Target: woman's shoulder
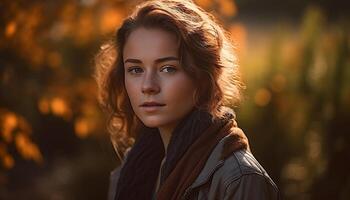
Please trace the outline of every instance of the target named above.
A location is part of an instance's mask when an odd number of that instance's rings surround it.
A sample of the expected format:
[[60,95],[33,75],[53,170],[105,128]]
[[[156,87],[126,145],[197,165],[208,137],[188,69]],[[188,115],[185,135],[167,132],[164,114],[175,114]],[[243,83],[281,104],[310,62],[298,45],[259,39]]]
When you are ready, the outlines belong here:
[[249,150],[244,149],[233,152],[224,162],[222,166],[218,169],[214,175],[212,180],[220,180],[218,184],[219,184],[224,188],[224,192],[225,198],[231,199],[229,198],[239,199],[249,197],[249,199],[280,199],[280,196],[278,188],[274,182],[270,177],[266,171],[255,158]]
[[277,187],[264,168],[260,164],[250,151],[246,149],[242,149],[234,151],[227,156],[224,160],[221,159],[222,152],[224,152],[225,141],[229,139],[229,137],[224,137],[213,150],[200,174],[188,190],[192,192],[194,188],[197,188],[198,200],[201,196],[210,199],[246,199],[247,196],[250,199],[280,199],[280,195]]
[[245,149],[241,149],[232,153],[224,162],[222,167],[219,169],[221,170],[228,175],[230,175],[233,179],[238,178],[245,175],[254,174],[266,177],[266,178],[272,182],[273,182],[270,177],[266,171],[256,159],[250,151]]

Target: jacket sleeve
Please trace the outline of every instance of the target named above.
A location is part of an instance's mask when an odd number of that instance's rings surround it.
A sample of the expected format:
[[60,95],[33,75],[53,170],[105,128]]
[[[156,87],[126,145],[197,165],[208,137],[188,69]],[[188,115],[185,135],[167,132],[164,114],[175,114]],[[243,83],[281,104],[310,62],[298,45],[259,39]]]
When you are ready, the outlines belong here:
[[248,174],[244,175],[228,184],[224,197],[224,200],[281,200],[277,186],[266,177],[260,174],[253,173],[255,174]]
[[110,173],[109,187],[108,192],[108,198],[106,199],[110,200],[114,200],[114,198],[116,191],[117,183],[120,175],[121,167],[122,166],[119,166]]

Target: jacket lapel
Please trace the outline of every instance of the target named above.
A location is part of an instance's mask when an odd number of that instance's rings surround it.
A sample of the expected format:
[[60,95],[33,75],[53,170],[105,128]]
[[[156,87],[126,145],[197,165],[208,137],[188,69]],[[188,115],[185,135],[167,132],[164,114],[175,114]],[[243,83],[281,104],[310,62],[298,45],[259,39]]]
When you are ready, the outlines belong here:
[[207,183],[215,172],[218,169],[224,164],[224,160],[221,157],[224,147],[225,141],[227,141],[228,137],[230,137],[231,136],[227,135],[219,142],[213,150],[208,159],[204,167],[198,176],[193,183],[186,190],[183,197],[185,198],[190,194],[193,189],[201,186]]

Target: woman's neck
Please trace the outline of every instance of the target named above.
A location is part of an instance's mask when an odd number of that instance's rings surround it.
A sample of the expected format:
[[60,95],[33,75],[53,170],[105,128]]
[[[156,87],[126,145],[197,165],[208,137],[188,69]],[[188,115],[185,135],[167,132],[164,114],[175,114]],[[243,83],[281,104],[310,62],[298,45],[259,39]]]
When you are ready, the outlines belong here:
[[167,154],[167,148],[170,141],[171,136],[173,131],[175,127],[176,126],[169,127],[169,126],[167,127],[159,127],[158,129],[163,142],[165,153],[165,158]]

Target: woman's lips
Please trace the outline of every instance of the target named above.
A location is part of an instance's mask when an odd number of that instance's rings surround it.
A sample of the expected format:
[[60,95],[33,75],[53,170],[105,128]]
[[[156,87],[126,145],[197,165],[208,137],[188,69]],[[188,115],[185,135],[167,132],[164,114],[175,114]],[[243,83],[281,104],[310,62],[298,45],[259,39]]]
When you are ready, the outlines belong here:
[[141,105],[139,106],[144,107],[160,106],[164,106],[166,105],[161,103],[155,102],[146,102]]
[[166,105],[167,104],[164,104],[156,102],[146,102],[141,105],[140,106],[141,108],[147,112],[154,112],[160,109]]

